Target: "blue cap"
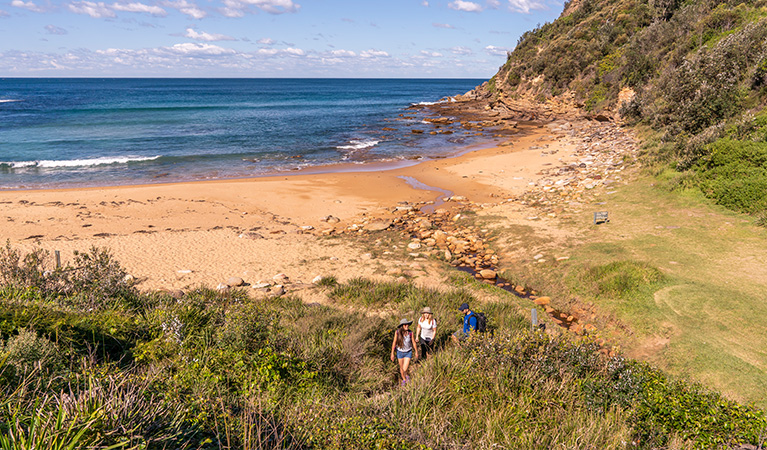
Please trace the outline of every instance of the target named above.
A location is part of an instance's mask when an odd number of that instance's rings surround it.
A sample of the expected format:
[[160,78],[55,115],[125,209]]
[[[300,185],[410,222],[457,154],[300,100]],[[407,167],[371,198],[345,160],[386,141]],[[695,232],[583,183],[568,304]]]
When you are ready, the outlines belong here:
[[462,303],[459,307],[458,309],[461,311],[463,311],[467,309],[470,309],[468,303]]

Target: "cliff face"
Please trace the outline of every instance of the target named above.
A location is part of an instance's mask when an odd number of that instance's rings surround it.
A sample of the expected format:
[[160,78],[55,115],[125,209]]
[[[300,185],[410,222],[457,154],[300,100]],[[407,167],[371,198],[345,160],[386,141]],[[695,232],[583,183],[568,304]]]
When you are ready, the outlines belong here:
[[571,0],[557,20],[525,33],[496,75],[469,94],[485,101],[488,109],[501,111],[518,102],[542,105],[570,105],[596,118],[644,124],[654,128],[659,138],[648,155],[659,167],[673,167],[684,174],[670,175],[669,188],[697,188],[716,203],[757,216],[757,223],[767,226],[767,54],[767,0]]
[[696,135],[711,127],[740,115],[746,110],[763,108],[767,94],[767,0],[752,1],[610,0],[573,0],[565,4],[563,14],[555,21],[524,33],[517,45],[497,74],[479,91],[481,95],[503,98],[572,101],[574,105],[593,113],[605,113],[633,120],[642,120],[676,134]]

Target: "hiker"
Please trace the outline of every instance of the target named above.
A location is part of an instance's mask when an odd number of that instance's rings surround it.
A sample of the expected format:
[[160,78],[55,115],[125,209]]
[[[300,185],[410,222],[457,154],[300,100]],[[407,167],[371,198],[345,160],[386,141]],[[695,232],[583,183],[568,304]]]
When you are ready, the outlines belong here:
[[420,354],[423,359],[426,359],[429,354],[433,353],[434,343],[434,339],[436,335],[437,322],[434,318],[430,307],[424,307],[419,318],[416,330],[416,342],[419,346]]
[[463,329],[455,332],[451,337],[454,343],[459,343],[469,337],[470,332],[477,330],[478,326],[478,318],[470,309],[469,305],[466,303],[462,303],[458,309],[464,314],[463,321]]
[[391,353],[391,360],[395,362],[395,353],[399,365],[401,380],[401,385],[404,386],[410,379],[408,372],[411,359],[418,359],[418,352],[417,348],[414,344],[413,332],[408,328],[413,322],[406,319],[402,319],[399,324],[395,332]]

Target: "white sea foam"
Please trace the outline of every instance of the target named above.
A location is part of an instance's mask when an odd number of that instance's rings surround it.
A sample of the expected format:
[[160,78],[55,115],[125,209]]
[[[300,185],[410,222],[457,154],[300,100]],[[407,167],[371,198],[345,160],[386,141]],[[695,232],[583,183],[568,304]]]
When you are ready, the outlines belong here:
[[360,150],[373,147],[381,141],[375,140],[370,139],[368,140],[351,140],[349,145],[339,146],[335,148],[345,150]]
[[0,103],[4,103],[17,102],[21,100],[11,99],[0,99]]
[[440,101],[434,102],[427,102],[423,101],[425,102],[419,102],[410,104],[413,106],[426,106],[435,105],[441,103]]
[[49,160],[27,161],[20,161],[0,162],[0,166],[5,166],[16,169],[33,167],[42,168],[60,168],[83,167],[104,165],[117,164],[126,164],[130,162],[151,161],[161,157],[158,155],[151,157],[136,157],[132,156],[118,157],[105,157],[90,159],[68,160]]

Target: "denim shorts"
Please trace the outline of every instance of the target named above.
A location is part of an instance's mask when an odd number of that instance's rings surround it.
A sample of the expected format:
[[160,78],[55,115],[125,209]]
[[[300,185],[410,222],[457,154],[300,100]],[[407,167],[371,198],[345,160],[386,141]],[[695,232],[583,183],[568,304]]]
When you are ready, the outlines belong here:
[[403,352],[397,349],[396,352],[398,360],[399,359],[408,358],[412,358],[412,350],[406,351],[408,352]]

